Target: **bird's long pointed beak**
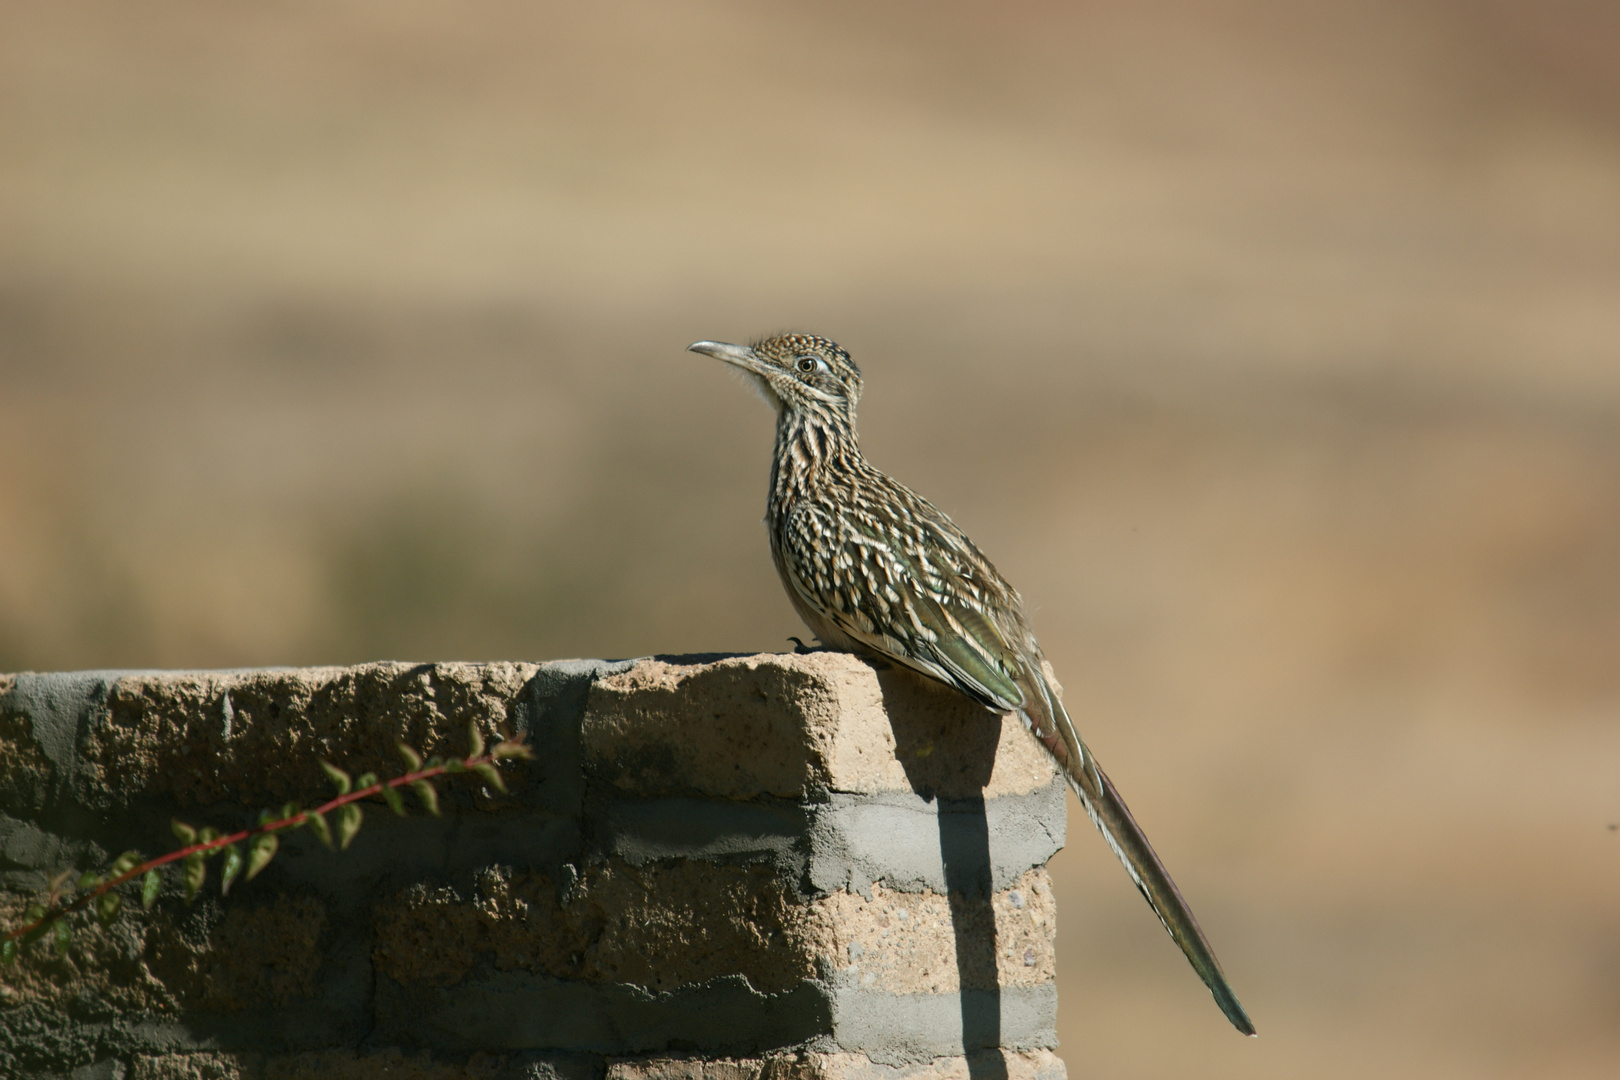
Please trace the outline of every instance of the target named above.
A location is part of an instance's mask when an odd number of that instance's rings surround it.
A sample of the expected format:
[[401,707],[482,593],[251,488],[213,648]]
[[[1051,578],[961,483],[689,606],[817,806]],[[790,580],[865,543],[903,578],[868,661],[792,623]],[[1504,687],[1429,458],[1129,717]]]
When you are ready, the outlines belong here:
[[721,360],[753,373],[761,374],[763,365],[751,348],[733,344],[711,341],[699,341],[688,346],[688,351],[704,354]]

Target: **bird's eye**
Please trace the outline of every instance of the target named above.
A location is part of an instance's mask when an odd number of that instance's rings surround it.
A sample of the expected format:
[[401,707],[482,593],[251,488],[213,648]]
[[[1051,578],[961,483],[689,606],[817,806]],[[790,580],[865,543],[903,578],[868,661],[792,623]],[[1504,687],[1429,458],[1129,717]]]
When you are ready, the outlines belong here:
[[806,355],[797,358],[796,365],[799,371],[807,373],[814,371],[818,365],[817,359],[811,356]]

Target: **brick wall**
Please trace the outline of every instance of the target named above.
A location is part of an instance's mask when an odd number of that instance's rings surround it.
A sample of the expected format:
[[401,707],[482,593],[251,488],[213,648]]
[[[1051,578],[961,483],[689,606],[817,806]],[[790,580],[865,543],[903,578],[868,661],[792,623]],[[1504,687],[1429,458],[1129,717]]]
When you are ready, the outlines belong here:
[[10,924],[53,871],[98,865],[129,847],[154,855],[173,846],[168,818],[235,828],[291,798],[311,805],[330,791],[316,761],[397,775],[396,741],[430,754],[462,753],[467,722],[526,734],[537,757],[509,768],[511,797],[492,796],[467,776],[442,783],[445,816],[397,818],[376,805],[348,853],[328,853],[305,831],[289,834],[270,869],[222,901],[214,887],[188,909],[173,885],[148,914],[134,909],[109,928],[81,928],[66,958],[35,947],[0,974],[0,1074],[93,1078],[412,1077],[566,1077],[572,1080],[745,1080],[783,1072],[829,1080],[910,1076],[1063,1080],[1054,1046],[1054,904],[1044,864],[1064,841],[1064,784],[1023,727],[920,680],[839,653],[533,663],[446,664],[213,672],[105,672],[0,676],[0,923]]

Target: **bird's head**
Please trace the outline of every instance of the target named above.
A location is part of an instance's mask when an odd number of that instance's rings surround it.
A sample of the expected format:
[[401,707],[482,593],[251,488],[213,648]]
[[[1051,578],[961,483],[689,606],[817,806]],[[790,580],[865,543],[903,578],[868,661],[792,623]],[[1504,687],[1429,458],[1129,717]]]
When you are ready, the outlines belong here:
[[794,413],[853,426],[855,407],[862,389],[862,375],[847,351],[828,339],[812,335],[793,333],[765,338],[748,347],[712,341],[700,341],[689,346],[689,351],[702,353],[727,362],[747,374],[779,412]]

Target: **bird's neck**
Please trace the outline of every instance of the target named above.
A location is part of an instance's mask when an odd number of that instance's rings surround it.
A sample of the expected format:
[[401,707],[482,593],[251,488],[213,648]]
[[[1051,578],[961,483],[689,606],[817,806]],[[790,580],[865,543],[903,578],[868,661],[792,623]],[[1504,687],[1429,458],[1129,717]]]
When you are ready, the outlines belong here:
[[852,417],[827,417],[794,409],[785,409],[779,414],[772,474],[772,503],[777,506],[809,491],[839,475],[847,475],[861,464],[862,459]]

